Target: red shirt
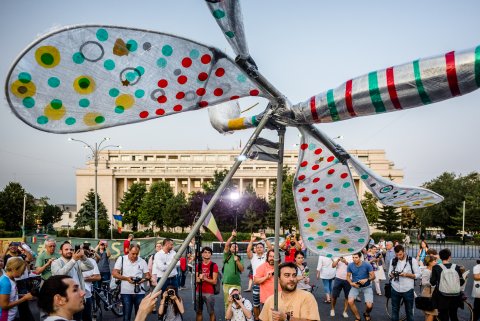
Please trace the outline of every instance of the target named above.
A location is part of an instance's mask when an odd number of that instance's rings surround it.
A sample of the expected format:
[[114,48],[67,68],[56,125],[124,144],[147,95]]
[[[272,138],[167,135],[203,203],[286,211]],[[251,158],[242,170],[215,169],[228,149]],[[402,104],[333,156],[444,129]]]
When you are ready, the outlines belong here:
[[285,255],[285,262],[294,262],[295,260],[295,253],[297,250],[296,248],[292,246],[288,251],[289,253],[289,255]]
[[128,239],[124,241],[123,246],[124,254],[127,255],[129,251],[130,243],[130,239],[129,241]]
[[[213,273],[218,273],[218,265],[213,263],[214,262],[210,261],[209,264],[204,264],[202,261],[202,269],[201,273],[200,272],[197,264],[197,269],[198,273],[203,274],[205,278],[212,280],[213,278]],[[202,294],[214,294],[214,285],[208,282],[204,281],[203,283],[202,281]],[[210,264],[214,264],[213,268],[213,272],[211,276],[210,269]],[[198,293],[199,289],[199,284],[197,284],[196,292],[197,291]]]

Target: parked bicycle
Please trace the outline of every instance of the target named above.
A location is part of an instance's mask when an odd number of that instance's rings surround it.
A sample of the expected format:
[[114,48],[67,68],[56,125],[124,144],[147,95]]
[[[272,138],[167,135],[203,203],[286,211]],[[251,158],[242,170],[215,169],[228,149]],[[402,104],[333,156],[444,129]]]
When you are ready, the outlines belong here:
[[92,314],[93,320],[101,321],[103,317],[102,304],[105,311],[112,311],[117,317],[123,316],[123,309],[122,302],[120,294],[120,287],[116,287],[115,289],[110,289],[110,281],[102,281],[100,288],[94,285],[92,291]]

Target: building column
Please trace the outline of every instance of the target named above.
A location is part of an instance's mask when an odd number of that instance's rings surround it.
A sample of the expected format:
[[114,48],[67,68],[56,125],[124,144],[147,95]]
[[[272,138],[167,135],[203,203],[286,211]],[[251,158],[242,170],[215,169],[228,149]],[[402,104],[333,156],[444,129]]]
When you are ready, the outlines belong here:
[[270,193],[270,179],[268,178],[266,178],[266,199],[268,200]]
[[108,216],[111,223],[113,214],[114,213],[116,212],[117,204],[117,182],[115,176],[113,176],[112,193],[112,207],[110,211],[110,213],[108,213]]
[[126,176],[124,179],[124,192],[125,194],[128,190],[128,180]]
[[243,178],[240,178],[239,181],[239,193],[242,194],[243,194],[244,190],[243,185]]
[[189,176],[187,179],[187,195],[190,194],[191,190],[191,180]]
[[175,190],[174,191],[175,195],[178,194],[178,179],[179,178],[175,177]]

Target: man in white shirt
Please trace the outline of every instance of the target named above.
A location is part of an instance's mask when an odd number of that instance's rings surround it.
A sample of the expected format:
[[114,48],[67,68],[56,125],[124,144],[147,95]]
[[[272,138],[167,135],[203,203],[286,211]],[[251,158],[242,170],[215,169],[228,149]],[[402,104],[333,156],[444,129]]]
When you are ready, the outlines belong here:
[[141,301],[145,296],[145,292],[141,286],[143,282],[151,278],[146,261],[139,256],[140,252],[140,245],[136,243],[129,244],[130,245],[128,254],[118,257],[111,275],[117,279],[121,280],[121,293],[123,308],[123,321],[130,321],[133,306],[135,309],[135,313],[137,313]]
[[94,250],[85,250],[86,252],[87,260],[91,262],[94,267],[93,269],[88,271],[82,272],[85,284],[85,300],[84,309],[82,315],[83,321],[92,321],[92,302],[93,282],[97,282],[101,280],[101,276],[96,262],[92,257],[94,257]]
[[394,249],[396,257],[392,261],[390,265],[389,273],[392,288],[391,291],[392,313],[392,321],[399,321],[400,302],[403,298],[407,319],[407,321],[413,321],[414,295],[414,281],[416,278],[420,278],[420,270],[416,259],[405,254],[404,246],[398,244]]
[[[155,254],[154,259],[152,270],[153,278],[153,285],[155,285],[159,282],[160,278],[165,277],[164,273],[166,272],[167,268],[174,259],[176,253],[173,249],[173,240],[169,238],[165,238],[163,242],[162,249]],[[173,269],[167,277],[167,279],[162,288],[163,293],[168,285],[170,285],[178,289],[177,269]],[[181,262],[177,262],[178,267]]]
[[351,254],[347,256],[334,259],[333,262],[332,267],[336,269],[335,280],[334,278],[333,284],[332,295],[330,316],[333,317],[335,316],[335,308],[336,302],[343,289],[345,301],[344,302],[343,317],[348,318],[347,308],[348,306],[348,296],[351,286],[347,280],[347,269],[349,263],[353,262]]

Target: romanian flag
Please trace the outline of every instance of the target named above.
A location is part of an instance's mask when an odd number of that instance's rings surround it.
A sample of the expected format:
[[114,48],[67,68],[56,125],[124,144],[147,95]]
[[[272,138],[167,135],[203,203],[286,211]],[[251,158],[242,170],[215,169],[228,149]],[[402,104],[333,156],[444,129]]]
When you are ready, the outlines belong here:
[[117,229],[120,234],[122,230],[122,215],[113,215],[113,217],[117,226]]
[[[216,236],[219,241],[223,242],[223,239],[221,233],[211,212],[210,212],[206,218],[203,223],[203,225],[207,228]],[[207,205],[204,200],[202,206],[202,214]]]

